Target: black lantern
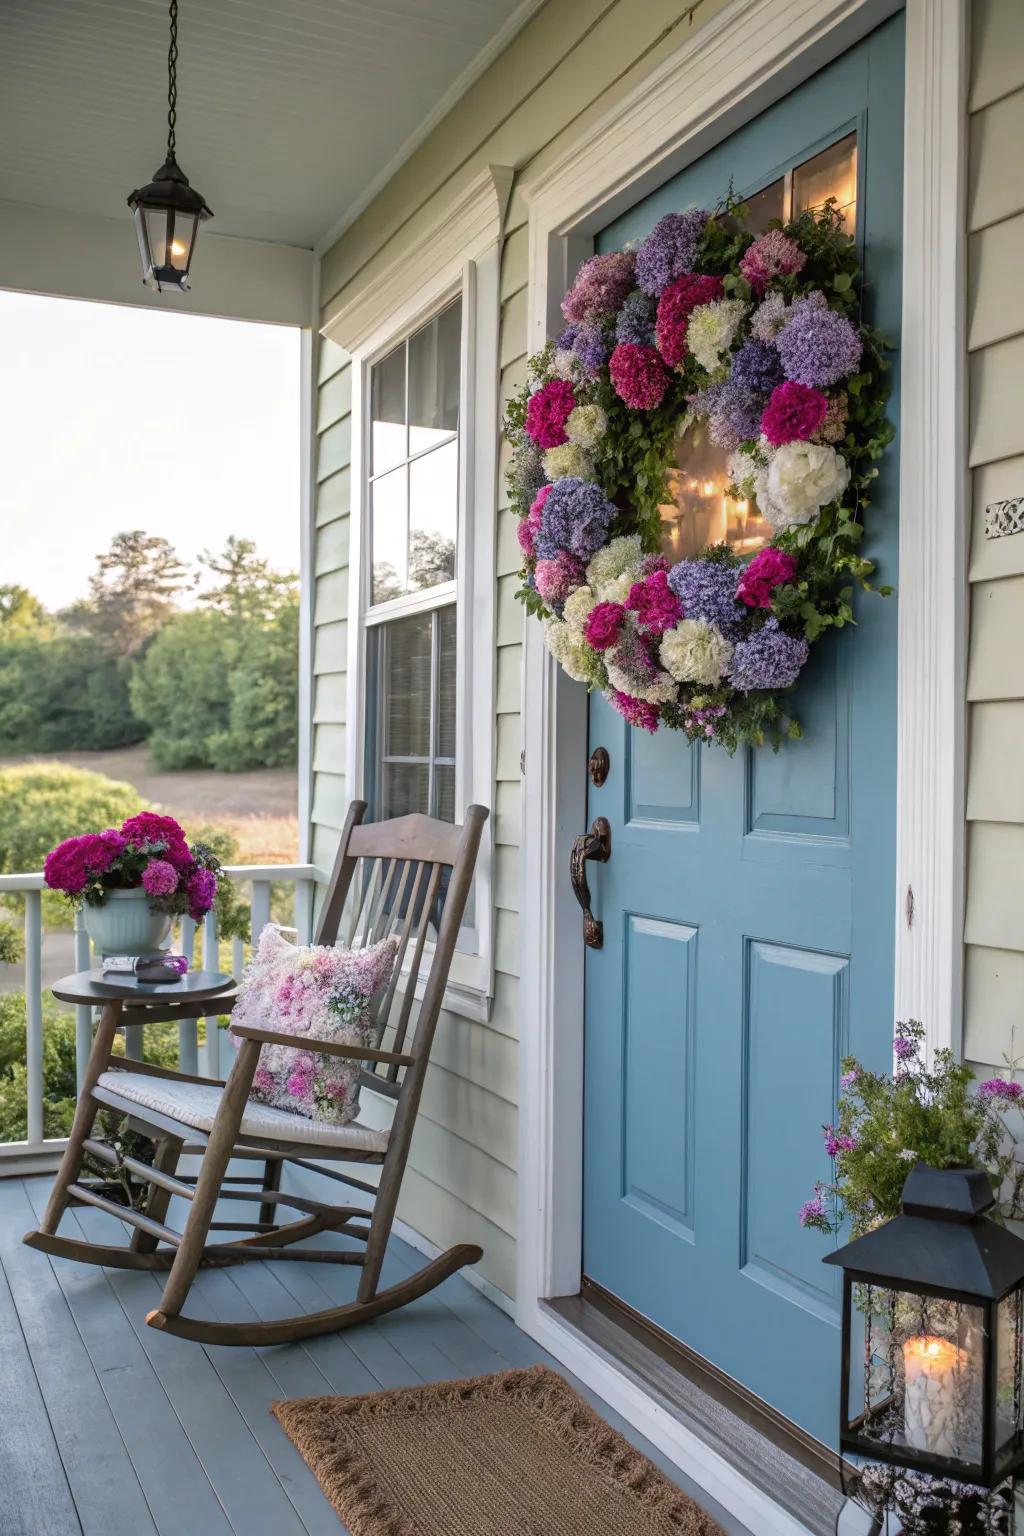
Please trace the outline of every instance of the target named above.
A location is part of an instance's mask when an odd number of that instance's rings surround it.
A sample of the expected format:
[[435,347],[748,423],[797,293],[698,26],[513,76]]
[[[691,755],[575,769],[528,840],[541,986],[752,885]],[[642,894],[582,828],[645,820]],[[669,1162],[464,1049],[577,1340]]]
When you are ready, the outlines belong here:
[[936,1170],[920,1163],[910,1172],[902,1192],[902,1214],[824,1259],[843,1268],[842,1356],[839,1441],[843,1451],[886,1465],[991,1490],[1017,1475],[1024,1466],[1022,1410],[1022,1325],[1024,1321],[1024,1242],[985,1215],[995,1203],[987,1174],[981,1170]]
[[177,164],[175,153],[177,38],[177,0],[170,0],[170,44],[168,58],[168,142],[165,162],[156,172],[151,183],[132,192],[126,201],[133,212],[143,269],[143,283],[160,291],[169,288],[188,290],[189,274],[199,226],[213,214],[201,194],[191,188],[187,177]]

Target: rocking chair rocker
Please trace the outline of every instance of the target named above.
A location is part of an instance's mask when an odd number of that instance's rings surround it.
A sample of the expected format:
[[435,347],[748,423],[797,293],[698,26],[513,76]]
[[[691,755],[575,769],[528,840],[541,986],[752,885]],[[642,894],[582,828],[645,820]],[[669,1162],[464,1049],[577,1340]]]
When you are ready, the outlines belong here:
[[[301,1037],[243,1025],[235,1029],[240,1042],[227,1082],[184,1074],[111,1055],[120,1010],[105,1008],[98,1025],[68,1144],[42,1222],[23,1241],[51,1254],[106,1266],[169,1272],[159,1307],[145,1319],[156,1329],[205,1343],[251,1346],[287,1342],[341,1330],[392,1310],[425,1294],[483,1253],[477,1245],[457,1244],[396,1285],[378,1288],[439,1011],[471,883],[487,809],[471,805],[462,828],[416,814],[364,826],[365,801],[351,804],[314,939],[317,944],[335,944],[347,906],[348,947],[367,947],[393,934],[399,939],[393,976],[375,1010],[376,1047],[317,1041],[316,1051],[361,1062],[361,1083],[395,1100],[394,1122],[386,1132],[358,1123],[333,1126],[248,1101],[262,1043],[302,1049]],[[267,1322],[223,1322],[182,1315],[197,1269],[257,1259],[351,1264],[360,1268],[356,1300],[323,1311]],[[122,1206],[78,1181],[85,1154],[108,1163],[114,1158],[108,1146],[92,1139],[93,1121],[104,1105],[148,1127],[158,1144],[152,1165],[126,1157],[123,1164],[149,1187],[145,1212]],[[69,1204],[95,1206],[135,1227],[129,1246],[124,1248],[58,1235],[58,1224]],[[374,1198],[372,1205],[333,1205],[281,1190],[282,1167],[291,1161]],[[216,1204],[224,1200],[260,1202],[258,1220],[215,1223]],[[381,1165],[377,1187],[338,1171],[314,1166],[311,1159]],[[430,925],[437,938],[408,1047],[417,979]],[[185,1144],[204,1148],[200,1170],[193,1183],[175,1175]],[[323,1231],[356,1240],[357,1247],[320,1249],[292,1246]],[[228,1171],[234,1157],[257,1158],[265,1164],[262,1179],[241,1179]],[[182,1232],[164,1224],[172,1195],[191,1202]],[[208,1243],[211,1227],[253,1233],[248,1237]],[[299,1218],[280,1224],[278,1207],[299,1211]],[[404,993],[397,990],[407,954],[409,959]]]

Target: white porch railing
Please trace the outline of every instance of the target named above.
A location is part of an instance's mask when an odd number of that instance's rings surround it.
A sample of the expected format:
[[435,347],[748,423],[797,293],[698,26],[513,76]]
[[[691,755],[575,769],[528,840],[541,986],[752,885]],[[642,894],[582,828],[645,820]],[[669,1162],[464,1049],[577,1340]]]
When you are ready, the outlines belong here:
[[[43,939],[42,894],[45,887],[42,872],[0,875],[0,897],[13,893],[24,897],[25,1056],[27,1091],[27,1136],[24,1141],[0,1142],[0,1175],[48,1170],[66,1143],[61,1139],[44,1137]],[[224,869],[236,885],[250,885],[251,935],[256,938],[270,917],[272,885],[286,883],[294,887],[294,926],[298,929],[300,942],[308,942],[312,933],[315,887],[327,877],[313,865],[229,865]],[[92,1042],[93,1010],[86,1006],[76,1007],[76,1075],[80,1087]],[[179,1065],[184,1072],[196,1073],[199,1069],[198,1019],[179,1022]],[[221,1077],[221,1031],[209,1021],[202,1056],[203,1075]],[[79,913],[74,924],[74,960],[67,971],[87,971],[93,963],[88,936]],[[202,957],[217,952],[216,916],[212,911],[203,921],[201,939]],[[197,925],[185,917],[181,922],[181,949],[191,961],[195,954]],[[138,1059],[143,1055],[142,1026],[128,1027],[124,1049],[128,1057]],[[244,941],[233,938],[231,970],[238,978],[244,962]]]

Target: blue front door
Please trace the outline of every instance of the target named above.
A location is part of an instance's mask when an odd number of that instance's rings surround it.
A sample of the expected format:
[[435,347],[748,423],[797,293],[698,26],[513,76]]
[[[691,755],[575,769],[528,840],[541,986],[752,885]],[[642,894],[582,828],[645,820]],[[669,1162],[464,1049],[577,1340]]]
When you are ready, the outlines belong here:
[[[820,641],[799,685],[795,709],[806,734],[774,755],[768,748],[728,756],[718,747],[689,746],[677,733],[632,731],[599,696],[591,699],[589,748],[606,747],[612,764],[605,783],[589,792],[589,814],[611,822],[611,862],[589,867],[605,943],[586,960],[584,1273],[592,1280],[826,1442],[834,1439],[838,1392],[837,1275],[821,1263],[827,1240],[798,1226],[797,1211],[817,1177],[828,1176],[820,1126],[834,1117],[840,1058],[851,1052],[876,1069],[890,1061],[893,1009],[897,599],[859,594],[856,627]],[[774,212],[781,199],[825,197],[837,167],[855,168],[855,231],[864,256],[866,317],[896,342],[900,311],[903,22],[897,17],[602,232],[599,250],[641,238],[665,211],[715,204],[730,186]],[[887,582],[896,583],[898,446],[888,449],[865,547]]]

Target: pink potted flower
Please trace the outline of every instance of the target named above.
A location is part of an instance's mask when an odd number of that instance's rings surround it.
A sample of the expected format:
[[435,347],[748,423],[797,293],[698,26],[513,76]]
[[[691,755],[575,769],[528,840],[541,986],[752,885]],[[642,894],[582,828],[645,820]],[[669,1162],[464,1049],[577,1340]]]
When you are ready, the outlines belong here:
[[199,922],[213,906],[222,874],[218,858],[202,843],[189,844],[179,823],[173,818],[146,811],[124,821],[120,828],[74,836],[61,843],[47,855],[43,872],[47,887],[63,892],[74,907],[82,909],[87,933],[101,954],[123,953],[143,956],[159,953],[168,938],[174,916],[187,915]]

